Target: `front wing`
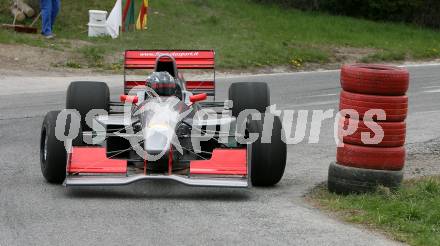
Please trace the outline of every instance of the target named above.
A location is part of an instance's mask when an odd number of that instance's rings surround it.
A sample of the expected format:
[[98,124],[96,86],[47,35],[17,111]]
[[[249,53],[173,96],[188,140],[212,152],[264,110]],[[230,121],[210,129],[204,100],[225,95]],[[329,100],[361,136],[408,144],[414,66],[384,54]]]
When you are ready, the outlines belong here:
[[251,170],[250,166],[251,160],[251,144],[245,148],[239,149],[214,149],[210,160],[196,160],[190,161],[190,168],[184,174],[170,172],[162,174],[149,174],[145,171],[142,173],[134,173],[129,171],[126,160],[107,159],[104,147],[73,147],[71,152],[67,161],[66,177],[64,185],[68,187],[79,186],[115,186],[126,185],[143,180],[172,180],[190,186],[219,187],[242,188],[246,188],[251,186],[250,177]]

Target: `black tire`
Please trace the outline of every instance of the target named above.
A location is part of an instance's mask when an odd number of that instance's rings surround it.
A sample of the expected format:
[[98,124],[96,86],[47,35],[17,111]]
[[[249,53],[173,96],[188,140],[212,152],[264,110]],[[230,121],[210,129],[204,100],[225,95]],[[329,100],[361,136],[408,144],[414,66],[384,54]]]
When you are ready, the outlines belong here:
[[263,82],[238,82],[232,84],[229,89],[229,100],[233,100],[232,115],[238,117],[239,113],[247,109],[255,109],[261,113],[265,113],[267,107],[270,106],[270,92],[269,88],[267,84]]
[[81,129],[84,131],[91,131],[91,129],[86,123],[85,118],[88,112],[93,109],[101,109],[109,111],[110,95],[109,88],[106,83],[102,82],[84,81],[77,81],[71,83],[68,88],[67,92],[66,101],[66,109],[76,109],[80,113],[81,119]]
[[260,137],[252,144],[251,167],[251,181],[254,186],[272,186],[278,183],[281,179],[284,173],[286,162],[287,148],[286,143],[283,142],[281,138],[282,125],[280,118],[274,115],[273,129],[270,143],[262,143],[261,138],[263,131],[264,120],[265,114],[262,114],[262,120],[252,120],[248,122],[247,130],[251,133],[259,133]]
[[328,188],[330,192],[344,195],[353,193],[357,194],[361,193],[374,192],[379,185],[393,189],[397,189],[403,181],[403,171],[398,171],[376,170],[357,168],[340,165],[336,163],[331,163],[329,168],[328,179]]
[[41,170],[44,177],[48,182],[58,184],[63,182],[66,176],[67,153],[63,142],[58,140],[55,135],[56,120],[58,115],[60,111],[52,111],[47,113],[44,119],[41,131],[40,148],[40,158]]

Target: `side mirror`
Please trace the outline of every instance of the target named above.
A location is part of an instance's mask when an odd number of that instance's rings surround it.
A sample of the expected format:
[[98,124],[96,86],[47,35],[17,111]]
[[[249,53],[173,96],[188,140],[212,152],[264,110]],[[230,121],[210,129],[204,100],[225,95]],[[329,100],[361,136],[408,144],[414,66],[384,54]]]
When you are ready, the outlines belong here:
[[138,101],[139,100],[138,96],[128,95],[121,95],[120,97],[120,101],[123,103],[129,103],[136,104]]
[[207,95],[206,93],[203,93],[199,94],[190,96],[190,102],[193,103],[206,100],[207,99]]

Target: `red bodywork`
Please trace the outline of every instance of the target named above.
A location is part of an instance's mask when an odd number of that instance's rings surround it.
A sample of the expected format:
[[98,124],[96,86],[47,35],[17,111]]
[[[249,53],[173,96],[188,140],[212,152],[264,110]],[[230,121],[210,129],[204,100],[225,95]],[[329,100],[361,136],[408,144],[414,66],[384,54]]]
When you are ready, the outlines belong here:
[[[108,159],[106,156],[106,149],[103,147],[73,147],[70,155],[69,162],[67,166],[67,172],[70,174],[80,173],[84,174],[91,173],[102,173],[127,174],[127,161],[125,160]],[[247,175],[247,153],[246,149],[214,149],[210,160],[195,160],[190,162],[190,174],[193,175],[201,174],[206,175]]]
[[121,95],[120,97],[120,101],[124,103],[131,103],[135,104],[138,103],[139,98],[137,96],[129,95]]
[[206,93],[203,93],[199,94],[190,96],[190,102],[193,103],[206,100],[207,99],[207,95]]
[[182,51],[152,50],[147,51],[137,50],[127,50],[125,53],[125,62],[124,64],[126,69],[154,69],[156,64],[156,60],[158,56],[164,55],[168,55],[174,57],[176,61],[177,69],[215,69],[215,52],[212,50],[190,51]]
[[[125,70],[140,69],[146,69],[150,70],[155,69],[157,56],[166,55],[172,56],[175,59],[177,68],[178,70],[191,69],[215,70],[215,52],[212,50],[189,51],[181,50],[131,50],[127,50],[125,54],[124,66]],[[207,80],[197,81],[191,80],[186,82],[186,89],[195,93],[206,93],[210,96],[215,96],[215,73],[213,80]],[[125,93],[126,93],[135,86],[142,86],[141,89],[145,86],[145,81],[133,80],[128,80],[125,75],[124,85]],[[164,57],[163,59],[168,59]]]
[[189,91],[196,90],[212,90],[215,88],[215,84],[214,81],[186,81],[186,86],[187,90],[191,90]]
[[72,147],[72,151],[70,155],[69,162],[67,166],[67,172],[71,174],[74,173],[127,173],[127,161],[125,160],[108,159],[106,156],[106,149],[103,147]]
[[195,160],[190,162],[190,174],[220,175],[247,175],[247,153],[246,149],[213,149],[212,156],[210,160]]

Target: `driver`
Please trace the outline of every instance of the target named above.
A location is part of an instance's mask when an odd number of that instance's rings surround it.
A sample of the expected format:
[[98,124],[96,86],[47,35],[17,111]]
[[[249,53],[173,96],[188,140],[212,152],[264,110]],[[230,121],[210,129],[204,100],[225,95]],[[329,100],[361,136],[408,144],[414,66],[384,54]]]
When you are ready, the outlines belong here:
[[153,72],[149,77],[148,75],[146,82],[146,86],[151,88],[152,89],[160,96],[168,97],[173,96],[177,96],[180,100],[182,97],[182,89],[178,79],[176,79],[167,72]]

